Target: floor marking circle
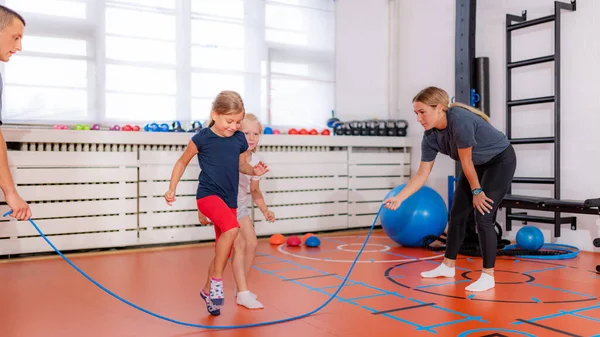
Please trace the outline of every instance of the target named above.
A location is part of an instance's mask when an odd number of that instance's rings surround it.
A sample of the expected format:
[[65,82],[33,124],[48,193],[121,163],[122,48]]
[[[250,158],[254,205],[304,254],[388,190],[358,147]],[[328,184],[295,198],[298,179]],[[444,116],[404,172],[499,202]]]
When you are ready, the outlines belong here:
[[[337,248],[338,250],[343,251],[352,252],[356,252],[356,253],[360,252],[360,249],[349,249],[344,247],[349,246],[361,246],[364,244],[360,243],[349,243],[351,244],[347,244],[339,245]],[[367,243],[365,247],[370,246],[379,246],[383,247],[383,249],[375,250],[363,250],[363,253],[376,252],[384,252],[390,250],[390,247],[386,245],[378,244],[369,244]]]
[[[420,263],[420,261],[409,261],[389,267],[384,273],[384,276],[388,281],[404,288],[413,290],[421,293],[455,299],[477,301],[481,301],[491,303],[507,303],[530,304],[548,304],[569,303],[595,301],[599,299],[596,297],[591,295],[575,293],[578,295],[585,296],[585,299],[566,300],[546,302],[531,297],[521,300],[489,299],[485,298],[475,298],[475,293],[468,296],[453,295],[451,294],[427,290],[429,286],[424,287],[416,285],[405,284],[400,282],[390,275],[393,270],[412,263]],[[543,284],[535,284],[531,282],[536,279],[534,277],[526,273],[527,272],[504,271],[496,269],[495,272],[504,272],[525,275],[530,279],[524,284],[529,284],[538,285],[544,288],[550,288],[555,291],[559,291],[564,290],[559,288],[554,289]],[[514,283],[504,283],[496,282],[496,284],[501,284],[514,285]],[[471,271],[469,271],[462,274],[463,277]],[[574,292],[568,289],[564,289],[568,292]]]
[[[293,253],[284,249],[285,243],[278,246],[277,249],[280,253],[291,256],[304,259],[315,261],[320,261],[342,263],[353,263],[354,259],[347,260],[335,259],[322,258],[307,256],[299,254]],[[419,258],[411,258],[388,260],[358,260],[357,263],[393,263],[412,262],[430,260],[438,259],[444,257],[444,254],[437,255]],[[349,235],[347,236],[324,236],[322,241],[328,241],[325,239],[329,239],[340,238],[347,239],[352,238],[357,239],[362,238],[366,238],[366,235]],[[389,237],[385,236],[370,236],[369,240],[374,239],[385,239],[389,240]],[[363,243],[355,243],[362,246]],[[368,251],[363,250],[363,254]],[[361,249],[359,249],[355,252],[357,252]]]

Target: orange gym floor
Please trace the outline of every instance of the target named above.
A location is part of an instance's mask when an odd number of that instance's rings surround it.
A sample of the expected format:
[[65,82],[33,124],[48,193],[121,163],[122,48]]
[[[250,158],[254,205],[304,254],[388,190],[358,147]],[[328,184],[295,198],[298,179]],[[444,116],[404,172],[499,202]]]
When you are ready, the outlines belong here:
[[[433,267],[441,261],[440,254],[422,249],[400,248],[380,230],[374,232],[345,286],[335,299],[317,313],[295,321],[252,328],[212,330],[183,326],[153,317],[119,301],[89,281],[58,256],[10,260],[0,262],[0,337],[69,336],[93,337],[158,336],[179,337],[204,336],[312,336],[465,336],[511,337],[516,336],[600,336],[600,275],[593,271],[600,262],[600,254],[582,252],[577,258],[570,260],[531,260],[501,256],[496,265],[496,289],[483,293],[467,293],[463,290],[470,280],[478,277],[482,259],[461,256],[457,263],[457,276],[453,279],[421,280],[419,272]],[[342,282],[366,235],[367,231],[319,235],[322,243],[320,248],[273,246],[261,239],[249,283],[266,308],[252,311],[235,305],[230,265],[224,278],[226,299],[220,317],[209,317],[199,293],[213,249],[210,243],[173,247],[68,255],[77,266],[116,294],[144,308],[175,320],[197,324],[228,326],[277,320],[307,313],[324,303]]]

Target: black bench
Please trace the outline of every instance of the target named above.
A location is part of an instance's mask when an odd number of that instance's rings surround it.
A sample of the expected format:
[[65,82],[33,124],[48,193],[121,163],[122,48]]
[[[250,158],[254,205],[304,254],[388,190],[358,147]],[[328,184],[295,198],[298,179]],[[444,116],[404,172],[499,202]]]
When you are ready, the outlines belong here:
[[[506,195],[500,207],[508,208],[534,210],[563,213],[600,215],[600,198],[581,200],[559,200],[552,198],[540,198],[528,196],[514,195]],[[506,230],[511,230],[511,220],[528,221],[555,224],[555,237],[560,236],[560,225],[566,223],[571,223],[571,230],[576,230],[576,217],[561,217],[558,224],[553,217],[547,217],[527,215],[526,213],[515,213],[507,215]],[[600,238],[596,238],[593,242],[595,247],[600,247]],[[600,265],[596,265],[596,269],[600,274]]]
[[559,200],[552,198],[543,198],[518,195],[506,195],[500,207],[508,208],[525,209],[556,212],[565,213],[588,214],[595,214],[600,215],[600,198],[583,200]]
[[[600,198],[583,200],[559,200],[552,198],[546,198],[517,195],[506,195],[500,206],[506,208],[522,209],[544,211],[559,213],[585,214],[600,215]],[[558,223],[554,217],[528,215],[526,212],[507,214],[506,228],[507,232],[511,230],[513,220],[520,221],[526,223],[527,221],[551,224],[555,224],[554,237],[560,237],[561,227],[562,224],[570,224],[572,230],[576,230],[577,225],[575,216],[560,217]]]
[[[547,198],[517,195],[506,195],[500,206],[502,208],[520,209],[544,211],[559,213],[583,214],[600,215],[600,198],[583,200],[559,200],[552,198]],[[575,216],[560,217],[558,223],[554,217],[528,215],[526,212],[507,214],[506,229],[509,232],[512,228],[512,221],[533,222],[555,224],[554,237],[560,237],[561,227],[562,224],[570,224],[572,230],[576,230],[577,226],[577,220]]]

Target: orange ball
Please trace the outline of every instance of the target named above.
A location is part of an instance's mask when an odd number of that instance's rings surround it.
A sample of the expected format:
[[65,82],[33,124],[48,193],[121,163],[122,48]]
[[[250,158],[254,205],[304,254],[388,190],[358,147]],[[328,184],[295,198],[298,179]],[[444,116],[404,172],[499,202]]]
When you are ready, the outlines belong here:
[[285,243],[286,241],[285,237],[281,234],[273,234],[270,238],[269,242],[270,242],[271,245],[279,245]]
[[302,242],[306,242],[306,240],[308,237],[315,236],[313,233],[305,233],[307,234],[303,235],[302,240]]

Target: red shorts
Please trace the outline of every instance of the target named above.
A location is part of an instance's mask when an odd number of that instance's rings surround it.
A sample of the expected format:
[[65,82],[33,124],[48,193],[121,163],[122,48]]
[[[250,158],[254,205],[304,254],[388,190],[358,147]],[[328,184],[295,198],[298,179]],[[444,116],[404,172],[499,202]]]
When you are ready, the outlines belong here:
[[217,243],[221,234],[235,228],[239,228],[239,224],[237,220],[237,212],[236,208],[229,208],[220,197],[213,195],[202,198],[197,199],[197,206],[199,211],[208,218],[209,218],[214,225],[215,234]]

